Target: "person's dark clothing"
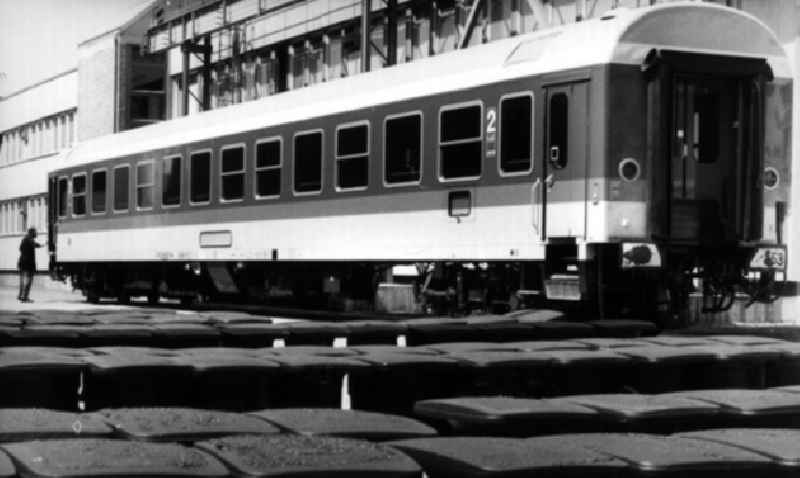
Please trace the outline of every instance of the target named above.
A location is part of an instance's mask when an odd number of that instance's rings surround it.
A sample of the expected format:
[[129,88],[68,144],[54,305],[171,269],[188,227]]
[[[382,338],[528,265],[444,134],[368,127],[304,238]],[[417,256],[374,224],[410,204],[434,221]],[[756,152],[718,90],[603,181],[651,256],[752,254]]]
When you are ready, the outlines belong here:
[[18,300],[26,302],[30,300],[29,296],[31,287],[32,286],[34,271],[19,270],[19,289]]
[[18,263],[20,288],[18,298],[18,300],[25,302],[30,301],[29,296],[31,286],[36,268],[35,253],[35,249],[42,246],[29,234],[24,237],[20,244],[20,257]]
[[36,268],[35,251],[36,247],[42,247],[34,239],[29,236],[25,236],[21,242],[19,247],[20,255],[18,266],[20,271],[28,271],[35,272]]

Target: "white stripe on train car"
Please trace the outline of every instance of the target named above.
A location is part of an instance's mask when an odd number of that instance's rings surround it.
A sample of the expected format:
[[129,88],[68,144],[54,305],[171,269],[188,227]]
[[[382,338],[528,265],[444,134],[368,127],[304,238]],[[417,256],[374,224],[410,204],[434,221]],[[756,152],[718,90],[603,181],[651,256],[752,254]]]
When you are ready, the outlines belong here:
[[[477,207],[470,218],[459,220],[447,217],[447,212],[442,210],[344,215],[325,217],[286,218],[241,222],[196,224],[173,226],[163,225],[133,229],[118,229],[63,233],[58,236],[59,262],[109,261],[188,261],[221,260],[225,261],[272,260],[274,249],[280,261],[341,261],[496,260],[544,260],[544,245],[531,225],[532,205],[526,204],[490,207]],[[643,226],[646,222],[646,204],[629,201],[601,201],[589,216],[590,242],[607,242],[610,237],[642,237]],[[199,236],[206,231],[231,231],[231,247],[200,247]],[[625,211],[633,227],[608,229],[604,220],[613,211]],[[582,208],[582,203],[557,203],[551,205],[553,218],[564,217]]]

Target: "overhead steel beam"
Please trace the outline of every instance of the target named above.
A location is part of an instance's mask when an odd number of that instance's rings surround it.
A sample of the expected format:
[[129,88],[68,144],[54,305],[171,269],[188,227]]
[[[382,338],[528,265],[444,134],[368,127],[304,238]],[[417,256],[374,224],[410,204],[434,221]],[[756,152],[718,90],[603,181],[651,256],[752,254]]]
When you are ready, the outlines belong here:
[[211,44],[211,34],[205,34],[203,42],[208,47],[203,49],[203,58],[202,75],[203,81],[202,104],[203,111],[211,110],[211,53],[212,49]]
[[459,44],[459,48],[462,49],[468,45],[477,20],[478,15],[479,11],[483,8],[484,0],[474,0],[472,5],[467,19],[465,32]]
[[370,36],[371,0],[361,0],[362,15],[361,16],[361,39],[360,43],[361,61],[361,68],[362,72],[366,72],[370,71],[370,59],[371,55]]
[[385,42],[387,50],[386,61],[387,66],[395,65],[397,62],[397,19],[398,15],[397,8],[397,0],[387,0],[386,16],[387,20],[387,33]]

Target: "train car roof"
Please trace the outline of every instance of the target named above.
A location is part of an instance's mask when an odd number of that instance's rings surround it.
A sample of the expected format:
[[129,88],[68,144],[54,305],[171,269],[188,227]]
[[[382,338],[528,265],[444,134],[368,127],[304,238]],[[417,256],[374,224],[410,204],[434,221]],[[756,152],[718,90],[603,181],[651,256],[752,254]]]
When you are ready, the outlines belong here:
[[526,34],[366,73],[277,94],[269,97],[175,119],[82,142],[64,154],[59,166],[67,167],[192,143],[212,138],[419,97],[468,88],[515,78],[611,63],[641,64],[650,50],[662,48],[716,54],[766,58],[776,77],[791,78],[790,67],[784,50],[770,29],[752,15],[730,8],[701,2],[676,2],[653,7],[613,9],[599,18]]

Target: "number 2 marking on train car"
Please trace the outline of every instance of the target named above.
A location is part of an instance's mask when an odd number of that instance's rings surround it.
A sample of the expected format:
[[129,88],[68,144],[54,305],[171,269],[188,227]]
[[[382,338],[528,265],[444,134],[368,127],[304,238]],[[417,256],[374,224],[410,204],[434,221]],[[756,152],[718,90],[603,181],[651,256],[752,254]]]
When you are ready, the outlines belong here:
[[489,108],[486,115],[487,125],[486,129],[487,135],[492,134],[496,132],[496,123],[497,113],[495,108]]

